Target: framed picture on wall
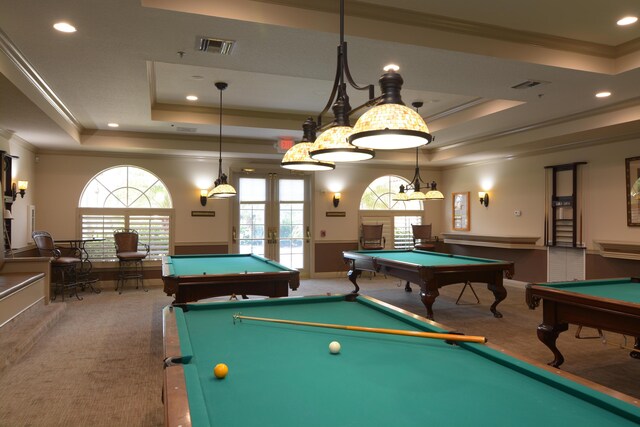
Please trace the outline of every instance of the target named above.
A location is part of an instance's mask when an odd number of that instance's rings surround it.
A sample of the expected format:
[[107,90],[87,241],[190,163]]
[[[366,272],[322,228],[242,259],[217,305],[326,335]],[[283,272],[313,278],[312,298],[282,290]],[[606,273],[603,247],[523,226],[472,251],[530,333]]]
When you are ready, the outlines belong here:
[[453,230],[460,231],[470,231],[470,222],[469,197],[470,193],[467,192],[452,193],[452,204],[453,220],[452,224]]
[[640,157],[632,157],[626,159],[626,192],[627,214],[627,220],[628,226],[640,226]]

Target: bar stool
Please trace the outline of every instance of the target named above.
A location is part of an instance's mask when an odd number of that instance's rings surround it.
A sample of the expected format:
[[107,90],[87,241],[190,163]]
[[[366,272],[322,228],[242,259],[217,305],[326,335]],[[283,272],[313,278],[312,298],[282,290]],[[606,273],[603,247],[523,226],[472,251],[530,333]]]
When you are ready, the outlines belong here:
[[[150,250],[148,245],[139,242],[139,237],[136,230],[126,229],[114,230],[114,240],[116,251],[116,255],[119,261],[119,266],[116,289],[121,295],[125,282],[129,279],[136,279],[136,290],[140,286],[145,292],[149,291],[144,287],[143,274],[143,261],[149,254]],[[139,251],[139,245],[143,247],[145,251]]]
[[70,290],[70,296],[74,295],[79,300],[83,300],[78,294],[78,288],[80,284],[78,281],[78,272],[80,268],[82,260],[79,251],[72,248],[64,248],[67,253],[64,257],[59,247],[57,248],[53,239],[49,233],[45,231],[33,231],[32,237],[41,257],[50,257],[51,270],[52,274],[51,281],[51,285],[53,292],[52,300],[56,299],[59,292],[62,296],[64,302],[65,295],[65,291]]

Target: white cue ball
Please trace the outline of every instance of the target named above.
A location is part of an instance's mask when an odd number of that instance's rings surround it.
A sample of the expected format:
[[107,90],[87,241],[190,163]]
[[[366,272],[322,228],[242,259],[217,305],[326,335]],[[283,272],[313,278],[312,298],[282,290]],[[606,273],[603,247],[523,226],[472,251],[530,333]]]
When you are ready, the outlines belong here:
[[330,353],[335,354],[339,353],[341,348],[341,347],[340,343],[336,341],[332,341],[329,345],[329,349]]

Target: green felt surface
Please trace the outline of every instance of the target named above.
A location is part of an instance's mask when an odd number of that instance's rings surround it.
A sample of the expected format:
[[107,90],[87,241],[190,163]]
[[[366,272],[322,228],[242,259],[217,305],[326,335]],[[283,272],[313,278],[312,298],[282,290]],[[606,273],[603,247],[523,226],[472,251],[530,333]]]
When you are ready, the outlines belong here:
[[582,294],[594,297],[613,299],[633,303],[640,304],[640,282],[634,282],[629,278],[622,278],[620,279],[609,279],[581,281],[563,282],[547,283],[538,285],[571,292]]
[[472,257],[452,255],[434,252],[413,250],[409,251],[403,250],[381,250],[377,251],[356,251],[356,253],[363,254],[378,258],[382,258],[425,266],[463,265],[476,264],[496,263],[501,261],[496,260]]
[[[234,325],[232,317],[237,311],[245,315],[309,321],[402,329],[439,330],[432,326],[391,312],[360,297],[356,302],[347,302],[341,297],[315,297],[191,305],[178,326],[181,337],[188,336],[193,356],[187,366],[196,367],[197,375],[187,374],[187,387],[194,425],[240,426],[459,426],[552,426],[556,425],[605,426],[636,425],[640,420],[640,412],[637,408],[478,344],[449,345],[444,341],[251,321],[245,320]],[[230,374],[223,380],[216,379],[211,372],[217,363],[227,363]],[[329,354],[328,345],[335,339],[343,346],[339,355]],[[617,415],[624,412],[636,422]]]
[[251,254],[215,254],[213,255],[180,255],[167,257],[170,268],[170,274],[176,276],[199,275],[234,274],[289,271],[288,268],[274,261]]

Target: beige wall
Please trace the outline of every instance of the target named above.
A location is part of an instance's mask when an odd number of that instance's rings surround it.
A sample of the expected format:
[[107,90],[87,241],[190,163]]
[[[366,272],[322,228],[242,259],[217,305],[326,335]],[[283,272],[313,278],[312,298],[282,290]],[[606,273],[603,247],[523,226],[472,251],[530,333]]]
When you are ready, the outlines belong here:
[[[471,233],[504,236],[539,236],[538,245],[543,246],[545,166],[580,161],[589,162],[584,166],[585,200],[584,207],[585,241],[590,249],[594,248],[593,240],[640,242],[640,227],[627,227],[626,219],[624,158],[640,155],[640,144],[635,140],[561,152],[447,169],[440,172],[422,168],[422,178],[437,181],[446,198],[443,202],[427,202],[424,221],[434,224],[434,234],[451,231],[451,192],[469,191],[471,195]],[[226,244],[229,240],[229,201],[209,199],[205,209],[199,204],[199,186],[209,186],[217,173],[217,161],[213,159],[200,159],[160,156],[134,156],[71,154],[33,154],[28,145],[11,143],[12,154],[21,156],[14,169],[17,178],[30,180],[30,186],[24,199],[18,198],[14,206],[14,248],[32,243],[26,232],[27,205],[36,205],[36,228],[49,230],[55,237],[62,238],[78,235],[77,205],[84,186],[94,175],[109,167],[126,164],[142,167],[161,177],[171,193],[175,210],[175,244]],[[338,165],[334,171],[314,173],[312,179],[313,199],[312,203],[313,239],[315,243],[354,242],[358,240],[358,215],[360,198],[367,185],[376,178],[388,174],[396,174],[411,179],[414,168],[394,168],[363,163]],[[484,180],[492,181],[490,206],[486,209],[477,202],[477,194]],[[216,217],[191,218],[191,210],[215,210]],[[334,186],[342,192],[342,199],[338,208],[333,207],[332,198]],[[326,211],[346,211],[346,217],[326,217]],[[326,230],[326,237],[320,237],[320,230]],[[513,214],[516,209],[523,213],[518,217]]]
[[28,233],[27,226],[28,206],[33,204],[35,199],[33,189],[35,185],[35,155],[33,147],[13,137],[6,139],[0,138],[2,140],[2,146],[10,154],[19,158],[12,159],[12,182],[17,183],[18,180],[25,180],[29,182],[29,186],[23,199],[18,195],[12,206],[12,215],[14,219],[11,224],[12,230],[12,239],[11,243],[13,248],[18,248],[23,247],[31,242],[31,237]]
[[[212,243],[227,242],[229,233],[229,201],[209,199],[205,208],[200,205],[198,183],[204,180],[209,187],[217,173],[217,165],[215,161],[207,160],[170,157],[124,157],[103,155],[41,154],[36,165],[36,175],[37,181],[35,188],[37,228],[50,231],[54,237],[62,239],[76,236],[78,224],[77,208],[83,188],[92,177],[107,168],[119,165],[134,165],[148,170],[162,179],[170,192],[175,210],[175,244],[205,242]],[[191,217],[191,210],[215,210],[215,217]]]
[[[640,227],[628,227],[626,217],[625,158],[640,155],[640,141],[634,140],[548,154],[449,169],[443,172],[442,187],[446,197],[444,213],[446,220],[445,229],[451,232],[451,192],[471,191],[471,234],[506,236],[541,236],[538,245],[543,245],[544,213],[545,166],[585,161],[583,178],[584,186],[584,240],[589,250],[594,248],[594,239],[640,243]],[[486,178],[494,183],[490,191],[490,203],[488,207],[481,206],[476,193],[481,190],[481,184]],[[518,217],[514,215],[514,210],[520,210],[523,214]]]
[[[409,180],[413,177],[414,169],[398,168],[369,164],[365,162],[358,164],[339,164],[334,171],[315,173],[314,179],[315,189],[314,195],[315,207],[313,215],[314,229],[314,238],[318,241],[355,241],[359,240],[358,217],[360,200],[368,185],[377,178],[386,175],[396,175],[401,176]],[[442,202],[433,201],[425,203],[423,222],[433,224],[434,233],[439,233],[442,228]],[[440,182],[441,178],[441,173],[421,167],[421,176],[426,180]],[[342,198],[338,207],[334,208],[332,203],[334,187],[341,192]],[[326,217],[326,211],[346,211],[346,217]],[[326,230],[326,238],[320,235],[321,230]]]

